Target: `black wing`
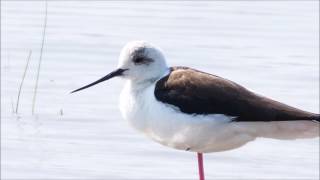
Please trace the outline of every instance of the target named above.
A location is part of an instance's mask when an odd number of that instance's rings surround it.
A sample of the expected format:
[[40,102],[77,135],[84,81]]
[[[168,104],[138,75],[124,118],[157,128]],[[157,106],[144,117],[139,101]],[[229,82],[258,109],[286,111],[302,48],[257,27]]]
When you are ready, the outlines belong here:
[[175,67],[171,69],[170,74],[164,77],[157,82],[154,93],[158,101],[176,106],[183,112],[189,114],[223,114],[235,117],[235,121],[277,121],[300,120],[315,120],[319,121],[319,114],[315,114],[304,111],[298,109],[270,99],[256,94],[233,82],[217,76],[184,67]]

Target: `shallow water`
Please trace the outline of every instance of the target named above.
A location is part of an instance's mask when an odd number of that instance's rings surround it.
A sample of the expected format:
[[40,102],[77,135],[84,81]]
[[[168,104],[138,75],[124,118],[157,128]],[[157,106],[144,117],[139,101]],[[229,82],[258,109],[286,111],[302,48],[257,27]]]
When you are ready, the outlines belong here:
[[[70,178],[79,179],[99,178],[104,179],[138,178],[143,179],[197,179],[196,154],[169,149],[152,142],[130,128],[120,115],[117,105],[119,92],[123,83],[116,79],[91,88],[83,92],[70,95],[69,92],[99,78],[115,68],[121,47],[130,40],[144,39],[161,47],[164,51],[170,65],[180,65],[189,66],[225,77],[241,84],[256,92],[299,108],[314,112],[319,112],[319,17],[319,2],[314,1],[250,2],[223,1],[211,2],[108,2],[100,1],[92,2],[48,1],[48,22],[36,106],[36,115],[31,115],[32,98],[41,41],[45,6],[44,2],[1,1],[1,173],[1,178],[46,179]],[[288,178],[319,179],[319,138],[304,140],[286,141],[259,139],[241,148],[231,151],[205,155],[206,179],[239,179],[274,178],[279,179]],[[31,60],[20,98],[19,116],[12,113],[29,50],[33,50]]]

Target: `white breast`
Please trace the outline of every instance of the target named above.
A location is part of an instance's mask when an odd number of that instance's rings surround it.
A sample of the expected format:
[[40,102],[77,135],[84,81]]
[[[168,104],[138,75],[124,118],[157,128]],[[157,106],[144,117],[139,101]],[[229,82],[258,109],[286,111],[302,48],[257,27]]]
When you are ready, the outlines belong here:
[[[229,148],[229,145],[220,145],[222,141],[221,138],[227,137],[222,134],[221,130],[225,131],[225,127],[231,119],[230,117],[218,114],[205,116],[203,115],[192,115],[181,113],[176,107],[160,102],[155,99],[154,92],[155,84],[152,84],[145,88],[140,89],[135,87],[128,81],[120,96],[120,107],[123,117],[136,129],[142,132],[154,140],[164,145],[179,149],[195,151],[199,152],[216,151]],[[249,139],[252,140],[251,136]]]

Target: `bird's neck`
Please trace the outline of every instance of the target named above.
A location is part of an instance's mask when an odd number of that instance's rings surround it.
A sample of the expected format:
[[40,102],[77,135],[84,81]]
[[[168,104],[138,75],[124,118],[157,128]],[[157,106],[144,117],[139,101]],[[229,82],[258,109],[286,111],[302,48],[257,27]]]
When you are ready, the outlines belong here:
[[138,94],[144,90],[149,87],[153,84],[154,84],[156,80],[152,79],[145,79],[147,80],[140,81],[128,80],[127,82],[127,86],[129,86],[132,93],[137,94]]
[[133,81],[132,79],[127,82],[130,87],[131,90],[135,92],[140,92],[154,84],[159,80],[164,77],[170,73],[170,69],[168,68],[161,76],[157,77],[149,78],[138,80],[134,79]]

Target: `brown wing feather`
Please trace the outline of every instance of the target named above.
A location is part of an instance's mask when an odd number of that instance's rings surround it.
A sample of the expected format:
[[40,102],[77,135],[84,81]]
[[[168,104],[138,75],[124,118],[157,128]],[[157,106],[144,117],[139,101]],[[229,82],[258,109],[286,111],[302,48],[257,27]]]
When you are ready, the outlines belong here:
[[319,120],[319,115],[300,110],[298,109],[270,99],[256,94],[229,80],[213,75],[195,70],[190,68],[182,67],[175,67],[171,69],[171,73],[157,82],[155,90],[156,100],[173,105],[179,108],[182,112],[190,114],[225,114],[230,116],[234,116],[236,121],[276,121],[299,120]]

